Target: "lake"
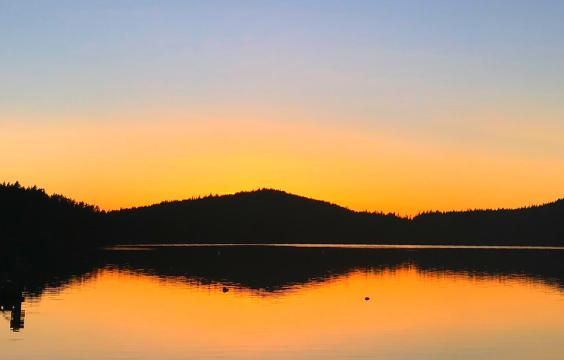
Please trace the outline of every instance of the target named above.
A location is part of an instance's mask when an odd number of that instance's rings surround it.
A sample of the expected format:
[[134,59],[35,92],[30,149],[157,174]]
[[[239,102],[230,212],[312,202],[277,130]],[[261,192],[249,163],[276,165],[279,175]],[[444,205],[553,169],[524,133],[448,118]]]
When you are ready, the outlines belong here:
[[[485,359],[564,359],[564,249],[427,247],[283,246],[187,246],[129,245],[110,248],[86,255],[51,255],[40,260],[12,259],[3,265],[0,279],[5,283],[0,322],[0,359],[86,359]],[[14,293],[22,295],[24,299],[15,301]]]

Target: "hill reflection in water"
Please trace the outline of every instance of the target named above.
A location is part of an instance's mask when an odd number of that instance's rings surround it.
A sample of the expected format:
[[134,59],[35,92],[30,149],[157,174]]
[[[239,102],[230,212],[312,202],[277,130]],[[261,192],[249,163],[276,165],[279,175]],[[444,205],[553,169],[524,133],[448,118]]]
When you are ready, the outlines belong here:
[[422,273],[445,274],[454,274],[472,277],[490,277],[499,278],[518,277],[528,281],[543,282],[549,285],[564,289],[564,251],[558,250],[429,248],[378,248],[374,249],[356,248],[273,246],[214,246],[180,247],[176,246],[152,247],[125,247],[120,250],[108,251],[104,254],[105,266],[153,275],[166,279],[172,278],[205,283],[223,283],[266,292],[279,292],[312,282],[322,282],[333,277],[359,270],[375,272],[411,267]]
[[196,286],[217,287],[227,291],[234,289],[267,296],[289,292],[314,283],[322,283],[337,277],[357,272],[373,273],[392,272],[409,268],[423,275],[473,278],[516,279],[526,283],[541,283],[564,291],[564,250],[424,248],[363,248],[268,246],[247,245],[243,246],[161,246],[154,247],[143,245],[100,250],[94,253],[77,255],[60,254],[47,256],[19,257],[4,256],[0,274],[0,310],[10,321],[10,326],[15,332],[24,327],[24,312],[21,305],[25,298],[32,300],[41,296],[45,291],[56,292],[74,283],[83,281],[105,269],[158,277],[161,281],[180,282]]
[[555,359],[564,356],[560,340],[564,331],[563,252],[554,250],[398,249],[354,249],[247,246],[217,247],[133,247],[102,251],[85,256],[42,257],[42,261],[21,258],[2,263],[3,313],[9,322],[0,327],[0,346],[6,359],[30,358],[91,360],[108,358],[165,359],[203,358],[226,359],[332,359],[355,358],[386,359],[498,359]]

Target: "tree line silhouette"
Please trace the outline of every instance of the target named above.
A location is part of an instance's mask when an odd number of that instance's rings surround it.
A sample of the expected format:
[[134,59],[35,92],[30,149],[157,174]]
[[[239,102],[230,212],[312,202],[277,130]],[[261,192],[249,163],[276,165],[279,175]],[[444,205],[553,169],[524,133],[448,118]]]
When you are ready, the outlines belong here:
[[49,195],[42,189],[35,187],[24,187],[17,183],[1,183],[0,188],[0,243],[4,251],[14,248],[29,250],[39,250],[47,248],[78,248],[97,243],[96,231],[101,228],[104,215],[97,207],[82,202],[78,202],[58,194]]
[[0,240],[3,248],[77,248],[113,244],[140,243],[328,243],[407,244],[490,245],[564,245],[564,199],[548,204],[517,209],[455,211],[447,212],[426,212],[410,218],[390,214],[354,211],[328,202],[311,199],[277,190],[266,189],[221,196],[216,195],[179,201],[168,201],[153,205],[105,212],[94,206],[72,200],[61,195],[48,195],[42,188],[22,186],[18,183],[2,183],[0,187]]

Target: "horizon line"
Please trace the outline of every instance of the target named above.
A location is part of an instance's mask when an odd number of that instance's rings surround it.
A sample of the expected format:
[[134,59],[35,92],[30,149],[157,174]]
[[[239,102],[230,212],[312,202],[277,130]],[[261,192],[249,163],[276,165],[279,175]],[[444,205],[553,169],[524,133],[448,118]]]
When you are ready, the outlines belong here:
[[234,196],[240,194],[261,192],[268,191],[279,192],[288,195],[310,200],[324,203],[342,208],[355,213],[365,213],[376,214],[393,215],[400,218],[411,219],[421,215],[432,213],[456,213],[486,211],[508,211],[535,208],[557,203],[564,200],[564,196],[548,202],[541,203],[537,203],[510,208],[506,207],[492,208],[468,208],[464,210],[427,210],[421,211],[413,215],[402,215],[397,212],[386,212],[379,210],[355,210],[348,207],[331,201],[314,198],[290,192],[280,189],[265,187],[261,187],[250,190],[243,190],[235,192],[219,194],[220,193],[210,193],[206,195],[198,195],[182,199],[164,200],[148,204],[110,209],[102,209],[99,205],[78,200],[68,197],[67,195],[54,192],[49,194],[44,188],[36,185],[24,186],[18,180],[12,183],[3,181],[0,185],[5,186],[15,186],[16,184],[25,189],[35,189],[43,192],[49,196],[59,195],[76,202],[92,206],[102,212],[113,212],[145,208],[170,203],[190,201],[194,201],[209,198]]

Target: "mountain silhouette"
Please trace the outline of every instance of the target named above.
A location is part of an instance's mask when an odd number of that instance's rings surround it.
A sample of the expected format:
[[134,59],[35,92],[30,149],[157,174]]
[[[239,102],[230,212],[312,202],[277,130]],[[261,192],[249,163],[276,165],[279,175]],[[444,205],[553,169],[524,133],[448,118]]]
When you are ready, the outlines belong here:
[[215,195],[179,201],[168,201],[153,205],[106,212],[88,204],[77,202],[60,195],[49,195],[36,187],[26,188],[16,183],[0,185],[0,235],[2,248],[26,248],[49,247],[68,248],[108,244],[147,243],[317,243],[495,245],[564,246],[564,200],[542,205],[518,209],[480,210],[423,213],[411,219],[392,214],[357,212],[328,202],[311,199],[277,190],[265,189],[220,196]]
[[114,242],[182,242],[215,243],[276,243],[371,242],[378,238],[387,238],[402,231],[402,225],[406,225],[408,221],[397,216],[372,213],[359,213],[327,202],[310,199],[276,190],[263,189],[250,192],[242,192],[232,195],[207,197],[182,201],[166,202],[156,205],[117,211],[109,213],[114,230],[111,234],[118,234],[120,241],[114,238]]

